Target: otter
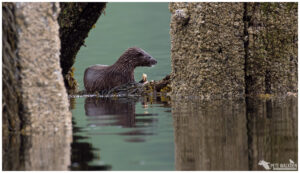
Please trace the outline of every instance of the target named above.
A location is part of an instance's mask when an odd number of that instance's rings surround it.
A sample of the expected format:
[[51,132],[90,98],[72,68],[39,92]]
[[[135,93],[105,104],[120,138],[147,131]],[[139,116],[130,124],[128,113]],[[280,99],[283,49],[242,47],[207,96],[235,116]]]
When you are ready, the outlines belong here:
[[107,66],[109,65],[94,65],[87,68],[84,73],[84,86],[87,92],[92,92],[105,90],[107,91],[117,86],[128,83],[135,82],[134,77],[134,69],[139,66],[153,66],[158,62],[154,58],[142,49],[137,47],[133,47],[126,50],[113,65]]

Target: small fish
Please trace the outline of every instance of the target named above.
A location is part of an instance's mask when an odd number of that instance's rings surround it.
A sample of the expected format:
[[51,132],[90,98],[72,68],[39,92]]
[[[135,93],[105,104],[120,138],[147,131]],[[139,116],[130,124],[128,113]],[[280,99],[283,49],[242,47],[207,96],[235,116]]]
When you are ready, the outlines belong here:
[[142,79],[138,82],[144,84],[148,83],[147,78],[147,74],[143,73],[142,75]]

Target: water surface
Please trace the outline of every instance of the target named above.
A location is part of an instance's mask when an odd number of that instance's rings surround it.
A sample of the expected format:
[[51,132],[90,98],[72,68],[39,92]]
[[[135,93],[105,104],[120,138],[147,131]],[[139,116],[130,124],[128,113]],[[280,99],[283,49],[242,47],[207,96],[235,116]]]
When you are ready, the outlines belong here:
[[256,98],[248,98],[234,101],[225,100],[209,101],[194,100],[186,101],[172,101],[172,110],[174,126],[175,146],[175,160],[176,170],[265,170],[262,166],[258,165],[259,161],[263,160],[270,163],[286,164],[290,163],[290,159],[297,164],[297,155],[298,151],[297,144],[297,124],[298,120],[297,113],[297,98],[286,98],[282,99],[278,98],[270,100],[264,100]]
[[135,71],[135,77],[136,81],[140,80],[143,72],[147,74],[149,80],[160,80],[171,72],[170,47],[169,27],[171,14],[168,9],[168,3],[108,3],[105,9],[105,15],[102,15],[97,22],[94,29],[91,30],[88,37],[85,41],[86,48],[82,46],[76,58],[75,69],[75,77],[79,84],[80,89],[83,89],[83,81],[82,81],[85,68],[95,64],[103,64],[110,65],[114,63],[126,49],[135,46],[143,49],[155,58],[157,59],[158,63],[153,67],[138,67]]
[[[88,136],[88,139],[82,140],[92,144],[96,150],[101,150],[101,157],[106,159],[95,158],[89,165],[110,165],[109,168],[119,170],[150,170],[155,168],[157,170],[167,170],[174,167],[174,151],[172,123],[172,117],[170,112],[170,108],[166,109],[160,105],[146,103],[140,99],[105,100],[89,99],[81,98],[76,100],[76,108],[72,111],[73,115],[74,121],[81,131],[77,133],[83,136]],[[75,69],[75,77],[79,84],[80,89],[84,89],[82,79],[85,68],[94,64],[105,64],[110,65],[114,63],[127,48],[135,46],[143,49],[159,61],[155,67],[139,67],[135,69],[135,77],[136,81],[140,80],[143,72],[148,75],[148,80],[159,80],[171,73],[170,58],[170,45],[169,26],[171,14],[168,9],[168,3],[108,3],[104,13],[96,23],[95,28],[91,30],[88,37],[85,41],[86,47],[81,48],[76,58]],[[157,156],[152,155],[157,152]],[[77,169],[75,166],[71,169]]]
[[[228,100],[203,101],[198,99],[188,100],[172,100],[164,97],[116,98],[108,99],[80,97],[70,99],[73,117],[73,133],[60,132],[29,135],[12,134],[7,137],[3,137],[3,161],[2,165],[4,170],[266,170],[258,163],[262,160],[271,163],[289,163],[291,158],[296,164],[298,148],[297,142],[298,136],[297,98],[292,97],[267,99],[247,98],[232,101]],[[82,81],[84,69],[92,64],[113,64],[126,48],[137,46],[144,49],[158,60],[158,64],[152,68],[136,68],[135,77],[138,81],[143,72],[148,74],[149,80],[158,80],[170,73],[170,47],[169,28],[170,16],[167,3],[108,3],[105,15],[101,17],[85,42],[88,47],[82,47],[76,59],[75,68],[75,78],[79,83],[80,89],[84,89]]]
[[71,99],[73,116],[73,134],[59,131],[55,133],[51,132],[29,135],[21,135],[13,134],[3,138],[3,170],[265,170],[259,163],[263,161],[273,164],[281,164],[298,163],[297,104],[297,98],[289,97],[268,100],[252,98],[231,101],[227,100],[208,101],[196,100],[169,100],[162,98],[156,101],[152,98],[108,99],[92,98],[81,98]]
[[[149,98],[112,99],[94,98],[80,98],[76,100],[76,107],[73,112],[73,118],[76,123],[75,127],[81,128],[73,134],[82,138],[74,143],[89,143],[89,149],[93,156],[91,160],[74,160],[71,169],[82,169],[79,162],[87,162],[90,167],[99,166],[106,167],[113,170],[165,170],[174,169],[174,141],[171,110],[168,102],[160,102],[158,101],[150,103]],[[81,154],[78,152],[87,151],[79,147],[78,151],[74,155]]]

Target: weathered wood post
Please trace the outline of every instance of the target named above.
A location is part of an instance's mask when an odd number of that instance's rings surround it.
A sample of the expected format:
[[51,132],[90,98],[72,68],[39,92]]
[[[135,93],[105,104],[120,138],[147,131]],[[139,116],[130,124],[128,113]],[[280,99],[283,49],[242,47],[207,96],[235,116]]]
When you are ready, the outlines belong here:
[[244,81],[244,53],[243,30],[244,26],[243,19],[243,13],[244,9],[242,3],[170,3],[169,7],[172,14],[171,25],[171,38],[172,80],[171,85],[173,95],[194,95],[206,98],[234,97],[243,95],[245,90]]
[[67,94],[64,85],[59,61],[60,49],[59,26],[57,20],[60,9],[58,3],[16,3],[15,12],[18,42],[18,55],[20,63],[20,83],[22,90],[22,98],[24,126],[32,130],[40,130],[52,128],[60,128],[66,126],[71,126],[71,114],[69,110],[69,104]]
[[242,96],[245,94],[251,95],[264,94],[276,94],[281,95],[290,92],[297,92],[297,3],[170,3],[169,7],[172,14],[171,27],[171,33],[172,82],[171,83],[173,95],[195,95],[204,98],[225,98]]
[[[70,163],[70,144],[72,140],[72,126],[67,93],[63,81],[62,72],[59,61],[60,51],[59,24],[58,26],[57,18],[60,11],[59,3],[36,3],[18,2],[16,3],[3,3],[3,39],[2,41],[4,50],[2,55],[3,69],[3,106],[3,142],[2,155],[4,159],[3,166],[3,170],[67,170]],[[25,158],[13,164],[19,157]],[[15,131],[8,137],[8,131]]]
[[298,26],[297,24],[298,20],[297,3],[244,3],[244,18],[245,28],[244,32],[245,40],[245,68],[246,94],[277,94],[281,95],[290,92],[297,92],[297,80],[298,72],[297,74],[298,52]]
[[3,47],[5,48],[3,52],[3,83],[3,90],[5,94],[3,96],[3,116],[4,122],[10,130],[40,131],[67,127],[71,128],[71,114],[69,110],[69,105],[66,90],[64,86],[59,60],[60,50],[59,27],[57,22],[57,18],[60,11],[59,3],[3,3]]

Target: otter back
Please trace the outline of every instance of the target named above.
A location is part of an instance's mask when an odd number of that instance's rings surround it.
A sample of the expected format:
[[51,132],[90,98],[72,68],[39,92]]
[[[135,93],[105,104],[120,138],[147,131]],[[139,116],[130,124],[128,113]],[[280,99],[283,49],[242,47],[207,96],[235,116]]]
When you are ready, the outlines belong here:
[[103,80],[104,75],[105,77],[105,73],[106,69],[110,66],[106,65],[94,65],[87,68],[84,73],[84,85],[87,91],[90,92],[102,90],[105,88],[97,87],[97,83],[101,83],[106,81]]
[[156,64],[157,62],[153,57],[141,49],[136,47],[133,47],[126,50],[114,64],[110,66],[104,65],[94,65],[89,67],[85,70],[84,79],[84,85],[87,92],[93,92],[105,90],[109,90],[117,86],[122,85],[128,83],[135,82],[134,77],[134,69],[139,66],[145,66],[149,67]]
[[105,90],[109,90],[117,86],[131,82],[134,82],[133,70],[130,71],[130,73],[126,72],[127,71],[120,70],[114,66],[118,66],[118,64],[115,64],[111,66],[103,65],[96,65],[88,67],[85,71],[84,78],[84,85],[86,89],[87,92],[92,92]]

